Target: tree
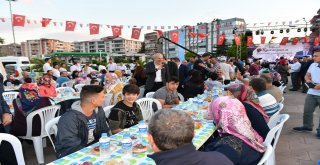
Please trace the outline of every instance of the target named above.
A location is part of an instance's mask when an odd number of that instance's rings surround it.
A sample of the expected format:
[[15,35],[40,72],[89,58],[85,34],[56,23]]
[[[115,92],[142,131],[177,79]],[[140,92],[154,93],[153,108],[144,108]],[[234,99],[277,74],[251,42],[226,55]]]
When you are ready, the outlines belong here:
[[185,55],[185,59],[188,60],[189,60],[190,57],[196,57],[196,55],[195,54],[188,51],[186,51]]
[[137,53],[145,53],[145,42],[142,42],[141,44],[141,48],[139,52]]
[[4,44],[5,43],[3,38],[0,37],[0,44]]
[[[247,57],[247,55],[248,53],[246,44],[247,42],[246,36],[243,34],[241,34],[241,59],[246,59]],[[228,49],[227,54],[229,57],[233,57],[238,58],[237,55],[237,44],[236,46],[235,41],[233,38],[232,43],[232,44],[230,48]]]

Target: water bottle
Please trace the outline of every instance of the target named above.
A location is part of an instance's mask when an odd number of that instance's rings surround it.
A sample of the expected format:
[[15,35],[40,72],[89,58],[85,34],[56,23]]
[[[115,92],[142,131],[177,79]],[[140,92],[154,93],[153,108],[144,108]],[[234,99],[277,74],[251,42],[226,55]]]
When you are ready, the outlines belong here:
[[129,158],[132,157],[132,141],[130,137],[124,137],[121,142],[122,146],[123,157]]
[[139,127],[139,132],[141,143],[143,140],[143,139],[147,137],[147,125],[145,123],[141,123],[140,125],[139,123],[138,129]]
[[100,158],[107,158],[108,154],[109,154],[110,144],[110,139],[107,135],[107,133],[102,133],[102,135],[100,139],[99,138],[100,154]]

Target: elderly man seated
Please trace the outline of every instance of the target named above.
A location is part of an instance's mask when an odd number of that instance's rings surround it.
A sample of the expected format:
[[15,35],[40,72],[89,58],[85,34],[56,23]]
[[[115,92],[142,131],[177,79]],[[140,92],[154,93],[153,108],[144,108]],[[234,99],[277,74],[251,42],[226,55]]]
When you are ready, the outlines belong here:
[[169,110],[160,110],[150,119],[148,127],[148,140],[152,147],[154,154],[147,156],[154,160],[157,165],[176,165],[180,164],[197,165],[229,165],[233,164],[226,156],[220,153],[215,151],[211,152],[201,152],[196,150],[194,145],[192,144],[192,140],[194,136],[194,122],[192,118],[186,113],[181,111]]
[[277,102],[281,102],[283,95],[280,89],[272,84],[273,80],[271,76],[271,74],[261,74],[260,77],[261,78],[264,80],[265,80],[266,84],[266,92],[272,95],[277,101]]

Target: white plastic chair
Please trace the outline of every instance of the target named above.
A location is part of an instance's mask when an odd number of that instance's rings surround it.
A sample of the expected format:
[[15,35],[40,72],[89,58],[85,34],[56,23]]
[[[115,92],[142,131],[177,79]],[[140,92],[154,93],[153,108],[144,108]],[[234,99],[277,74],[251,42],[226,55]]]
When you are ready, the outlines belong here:
[[22,150],[22,146],[18,138],[12,135],[4,133],[0,133],[0,146],[2,141],[6,141],[10,143],[12,146],[13,147],[16,158],[18,165],[25,165],[25,162]]
[[183,102],[184,102],[184,98],[182,94],[180,93],[178,93],[179,100]]
[[2,95],[5,101],[11,101],[6,103],[11,104],[16,97],[17,99],[17,97],[19,93],[20,92],[3,92]]
[[284,101],[284,97],[282,97],[279,103],[282,103],[282,105]]
[[142,98],[144,94],[145,90],[144,86],[140,86],[139,89],[140,89],[140,93],[138,98]]
[[57,116],[59,117],[54,118],[47,122],[45,126],[45,130],[54,149],[55,151],[55,146],[52,140],[51,136],[53,133],[56,138],[57,134],[57,125],[61,116]]
[[78,84],[73,87],[78,91],[76,92],[79,92],[80,93],[82,89],[82,87],[86,85],[87,84]]
[[105,100],[104,107],[108,106],[112,104],[112,98],[113,94],[111,93],[105,95]]
[[118,96],[121,95],[121,98],[123,101],[124,97],[122,93],[122,91],[114,94],[114,96],[113,100],[114,98],[113,102],[114,106],[118,101]]
[[[281,133],[284,123],[288,120],[290,116],[287,114],[282,114],[278,115],[276,119],[274,120],[278,122],[276,124],[275,126],[271,128],[266,137],[264,141],[265,144],[272,144],[273,148],[276,149],[276,145]],[[272,143],[273,140],[273,145]]]
[[75,81],[72,80],[65,82],[61,84],[61,87],[68,87],[73,88],[74,82]]
[[160,101],[156,100],[158,99],[148,98],[140,98],[142,99],[138,99],[136,102],[140,107],[142,112],[143,118],[146,122],[146,120],[150,120],[150,119],[154,113],[153,107],[152,106],[154,102],[157,106],[158,111],[159,110],[162,109],[162,105],[161,105]]
[[60,93],[66,91],[64,90],[68,90],[74,92],[76,91],[72,88],[70,87],[58,87],[60,88],[56,88],[56,91]]
[[[43,149],[43,145],[42,140],[43,138],[48,136],[45,130],[45,126],[48,122],[49,121],[55,117],[57,113],[60,109],[60,105],[53,105],[55,106],[51,106],[45,107],[30,113],[27,117],[26,119],[27,123],[27,131],[26,136],[19,136],[19,138],[25,139],[32,140],[34,145],[36,156],[39,164],[45,163],[44,162]],[[34,116],[39,116],[41,121],[41,132],[40,136],[32,136],[32,123]]]
[[114,105],[110,105],[108,106],[103,108],[103,109],[105,113],[106,118],[108,118],[110,114],[111,110],[112,109]]
[[274,154],[274,150],[272,146],[270,145],[272,144],[267,144],[265,153],[264,153],[262,158],[260,160],[257,165],[264,165],[262,164],[267,165],[274,165],[274,163],[271,163],[274,161],[272,155]]
[[282,103],[279,103],[279,108],[280,106],[279,110],[280,111],[278,111],[270,117],[268,124],[269,128],[271,129],[276,125],[278,121],[277,120],[279,115],[282,110],[283,110],[284,106]]
[[149,92],[146,94],[146,98],[153,98],[153,96],[155,92]]

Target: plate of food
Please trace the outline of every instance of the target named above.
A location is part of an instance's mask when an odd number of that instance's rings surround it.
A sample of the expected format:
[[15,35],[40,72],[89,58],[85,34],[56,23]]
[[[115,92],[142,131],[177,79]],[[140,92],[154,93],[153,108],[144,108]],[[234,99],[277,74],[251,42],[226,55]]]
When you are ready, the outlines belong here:
[[130,165],[130,162],[126,160],[120,159],[113,159],[109,160],[103,163],[103,165]]
[[200,120],[194,120],[195,125],[195,129],[200,129],[202,126],[202,124]]
[[142,153],[147,151],[148,149],[148,147],[147,146],[142,144],[143,143],[136,143],[138,144],[134,144],[132,148],[132,152],[136,154]]
[[189,114],[188,115],[192,116],[196,116],[198,113],[199,112],[189,111],[185,113]]
[[[99,155],[100,153],[100,146],[96,146],[92,148],[91,147],[90,153],[94,154],[95,155]],[[116,147],[112,144],[110,144],[110,151],[112,151],[116,150]]]

